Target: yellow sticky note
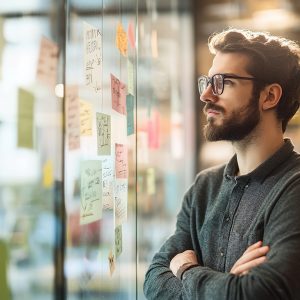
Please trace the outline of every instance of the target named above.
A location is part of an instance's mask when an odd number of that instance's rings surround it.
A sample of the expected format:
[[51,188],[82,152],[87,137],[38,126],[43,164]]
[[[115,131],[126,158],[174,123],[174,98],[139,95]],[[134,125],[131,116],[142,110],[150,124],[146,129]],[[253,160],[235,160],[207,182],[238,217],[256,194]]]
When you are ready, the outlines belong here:
[[18,141],[17,143],[18,147],[22,147],[32,149],[33,147],[33,125],[34,103],[34,95],[28,91],[25,90],[20,88],[19,90],[18,97]]
[[126,56],[127,54],[127,45],[128,41],[127,40],[127,36],[126,32],[123,27],[121,23],[119,23],[117,27],[116,40],[116,45],[119,50],[123,56]]
[[80,135],[83,136],[88,136],[92,135],[92,108],[91,104],[83,100],[80,100]]
[[51,160],[47,160],[43,167],[43,187],[48,188],[52,187],[53,183],[53,164]]
[[155,187],[155,169],[153,168],[148,168],[147,171],[147,191],[148,195],[154,195],[156,190],[155,189],[156,185]]

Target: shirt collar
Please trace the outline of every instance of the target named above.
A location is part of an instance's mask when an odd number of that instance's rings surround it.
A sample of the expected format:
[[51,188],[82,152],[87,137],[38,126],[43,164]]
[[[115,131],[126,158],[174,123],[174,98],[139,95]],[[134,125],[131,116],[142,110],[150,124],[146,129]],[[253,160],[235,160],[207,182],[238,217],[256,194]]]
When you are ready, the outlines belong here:
[[[250,179],[250,178],[260,180],[258,181],[263,182],[266,177],[278,166],[282,163],[293,153],[294,147],[290,139],[286,138],[282,147],[279,149],[270,157],[255,169],[251,172],[245,175],[239,176],[240,178],[244,177]],[[238,169],[237,158],[235,154],[230,160],[226,166],[224,172],[224,177],[229,178],[235,177]]]

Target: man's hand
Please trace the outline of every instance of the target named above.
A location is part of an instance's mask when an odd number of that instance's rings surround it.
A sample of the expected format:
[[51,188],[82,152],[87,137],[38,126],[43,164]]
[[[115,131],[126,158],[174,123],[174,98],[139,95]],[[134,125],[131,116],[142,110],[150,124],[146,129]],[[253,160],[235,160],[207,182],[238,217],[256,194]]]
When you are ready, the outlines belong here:
[[266,255],[269,250],[269,246],[262,246],[262,242],[260,241],[248,247],[241,257],[238,259],[232,268],[230,272],[232,274],[239,275],[239,276],[247,274],[252,268],[257,266],[261,264],[266,261]]
[[173,258],[170,263],[170,268],[173,274],[176,276],[178,270],[183,264],[188,263],[194,264],[198,264],[197,258],[195,252],[192,250],[187,250],[183,252],[178,254],[174,257]]

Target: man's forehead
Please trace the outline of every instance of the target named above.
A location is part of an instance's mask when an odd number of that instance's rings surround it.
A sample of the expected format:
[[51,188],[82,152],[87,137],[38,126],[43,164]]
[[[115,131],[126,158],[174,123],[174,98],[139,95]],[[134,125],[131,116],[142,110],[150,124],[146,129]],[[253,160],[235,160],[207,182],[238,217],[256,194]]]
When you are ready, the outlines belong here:
[[244,54],[238,53],[227,53],[217,52],[217,53],[214,58],[213,61],[212,65],[209,71],[209,76],[211,76],[218,73],[235,74],[242,75],[247,75],[248,73],[246,70],[249,62],[249,58]]

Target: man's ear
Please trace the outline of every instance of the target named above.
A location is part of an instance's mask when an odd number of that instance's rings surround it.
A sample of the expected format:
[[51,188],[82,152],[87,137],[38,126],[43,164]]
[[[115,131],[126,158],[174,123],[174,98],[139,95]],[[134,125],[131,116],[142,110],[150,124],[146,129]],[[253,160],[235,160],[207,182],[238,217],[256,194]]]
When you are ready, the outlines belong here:
[[265,87],[265,88],[262,92],[263,99],[262,108],[264,110],[266,110],[274,108],[278,103],[281,97],[282,93],[282,89],[280,85],[276,83],[274,83]]

